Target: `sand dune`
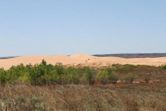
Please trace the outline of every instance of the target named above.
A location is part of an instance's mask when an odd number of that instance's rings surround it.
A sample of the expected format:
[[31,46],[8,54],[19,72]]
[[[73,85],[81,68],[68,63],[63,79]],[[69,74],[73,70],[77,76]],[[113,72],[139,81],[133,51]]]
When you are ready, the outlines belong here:
[[98,57],[86,55],[78,54],[75,55],[67,56],[62,55],[58,56],[26,56],[13,58],[7,59],[0,59],[0,67],[3,68],[7,69],[14,65],[15,66],[21,64],[26,64],[24,65],[30,64],[34,65],[35,64],[39,64],[43,59],[47,61],[50,64],[58,64],[60,63],[64,65],[78,65],[93,66],[97,67],[110,65],[115,64],[125,64],[142,65],[153,65],[155,66],[166,65],[166,57],[150,58],[131,58],[125,59],[127,58],[113,57]]

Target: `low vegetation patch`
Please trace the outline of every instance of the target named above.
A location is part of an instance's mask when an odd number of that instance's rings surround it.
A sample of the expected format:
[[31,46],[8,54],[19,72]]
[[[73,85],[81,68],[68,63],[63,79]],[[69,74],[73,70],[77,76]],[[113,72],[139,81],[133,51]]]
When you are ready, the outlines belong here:
[[47,85],[42,86],[22,85],[9,85],[4,87],[0,87],[0,111],[166,111],[166,83],[156,83],[158,84],[134,85],[130,85],[123,87],[107,88],[99,87],[95,87],[87,85],[53,85],[45,86]]
[[[0,111],[166,111],[166,66],[155,67],[153,66],[145,66],[123,65],[115,64],[110,67],[93,68],[91,67],[79,67],[71,66],[69,67],[61,65],[54,65],[48,64],[43,60],[40,64],[32,66],[33,65],[25,65],[21,64],[17,66],[14,66],[7,70],[1,69],[0,70]],[[130,84],[133,83],[139,83],[140,81],[144,81],[147,83],[151,83],[154,81],[164,81],[162,82],[157,82],[154,84]],[[116,83],[116,85],[112,85]]]
[[1,85],[10,84],[20,84],[18,83],[37,85],[61,84],[87,84],[92,85],[97,83],[98,84],[106,84],[115,83],[119,80],[120,81],[124,81],[130,83],[134,81],[135,80],[143,80],[147,82],[151,80],[157,79],[158,80],[166,80],[166,66],[155,67],[153,66],[143,66],[125,65],[121,65],[117,64],[113,65],[110,67],[104,67],[97,69],[98,68],[86,67],[76,67],[72,66],[68,67],[61,65],[54,65],[48,64],[43,60],[40,64],[32,66],[32,65],[26,65],[21,64],[17,66],[14,66],[7,70],[5,70],[1,68],[0,71],[0,83]]

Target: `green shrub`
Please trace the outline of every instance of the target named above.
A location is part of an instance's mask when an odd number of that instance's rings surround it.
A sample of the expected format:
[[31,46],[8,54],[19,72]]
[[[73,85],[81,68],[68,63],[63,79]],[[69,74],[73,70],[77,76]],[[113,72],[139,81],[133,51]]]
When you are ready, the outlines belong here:
[[81,79],[81,83],[88,84],[94,84],[95,79],[95,75],[96,71],[93,69],[89,67],[84,67],[80,69],[81,71],[82,76],[80,77]]
[[46,76],[47,74],[47,68],[45,64],[41,64],[39,65],[35,65],[33,69],[31,70],[30,74],[30,78],[31,84],[38,85],[46,84],[47,80]]
[[151,77],[146,73],[153,72],[153,78],[155,78],[155,77],[164,79],[164,77],[165,71],[161,69],[165,69],[166,66],[156,67],[126,65],[122,65],[116,64],[111,67],[97,68],[99,69],[88,67],[76,67],[72,66],[68,67],[61,65],[55,65],[47,64],[47,62],[43,60],[41,63],[33,66],[32,65],[28,65],[24,66],[23,64],[17,65],[19,66],[14,66],[7,70],[1,69],[0,70],[0,84],[7,84],[5,83],[12,84],[20,83],[25,84],[39,85],[54,84],[89,84],[93,85],[96,82],[104,84],[117,82],[115,81],[120,80],[125,80],[131,82],[135,79],[140,79],[148,77]]
[[159,67],[162,68],[160,69],[166,70],[166,65],[163,65]]
[[2,85],[6,83],[7,82],[6,73],[4,69],[0,69],[0,84],[2,84]]
[[104,84],[113,82],[117,80],[115,76],[116,75],[113,75],[111,68],[106,68],[101,70],[100,70],[97,75],[96,77],[97,81],[98,81]]
[[43,60],[41,64],[37,65],[35,65],[32,69],[31,67],[30,78],[31,84],[38,85],[49,84],[58,83],[62,83],[62,77],[64,74],[64,67],[60,65],[52,66],[54,65],[48,64]]
[[135,69],[136,68],[138,68],[136,66],[128,64],[123,65],[119,64],[113,64],[112,66],[112,70],[120,72],[129,72]]

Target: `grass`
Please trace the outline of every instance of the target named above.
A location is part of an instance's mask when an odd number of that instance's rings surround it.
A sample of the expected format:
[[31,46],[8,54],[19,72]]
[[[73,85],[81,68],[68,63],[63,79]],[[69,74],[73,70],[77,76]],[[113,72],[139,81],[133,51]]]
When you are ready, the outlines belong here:
[[[166,66],[161,66],[157,67],[151,66],[144,66],[140,65],[136,66],[132,65],[123,65],[115,64],[110,67],[92,68],[94,67],[76,67],[72,66],[68,67],[61,65],[54,65],[48,64],[43,60],[40,64],[32,66],[33,65],[28,65],[24,66],[23,64],[16,66],[14,66],[7,70],[0,69],[0,111],[166,111]],[[130,84],[137,80],[140,81],[142,80],[147,82],[146,83],[140,84]],[[123,84],[114,84],[118,81],[123,81]],[[159,82],[150,83],[149,81],[155,81],[159,79]]]
[[43,86],[21,85],[11,85],[3,87],[0,88],[1,92],[0,93],[0,111],[4,111],[6,109],[10,111],[165,111],[166,109],[166,102],[165,104],[166,96],[166,83],[156,83],[158,84],[148,85],[150,84],[144,85],[126,85],[122,87],[98,87],[86,85],[57,85]]

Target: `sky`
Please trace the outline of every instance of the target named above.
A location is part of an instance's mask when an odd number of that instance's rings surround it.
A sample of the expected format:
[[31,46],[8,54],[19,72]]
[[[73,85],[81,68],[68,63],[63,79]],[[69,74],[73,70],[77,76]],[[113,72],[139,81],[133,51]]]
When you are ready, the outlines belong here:
[[91,54],[99,54],[122,53],[161,53],[166,52],[166,0],[1,0],[0,3],[0,56],[9,56],[32,55],[54,55],[82,53]]

